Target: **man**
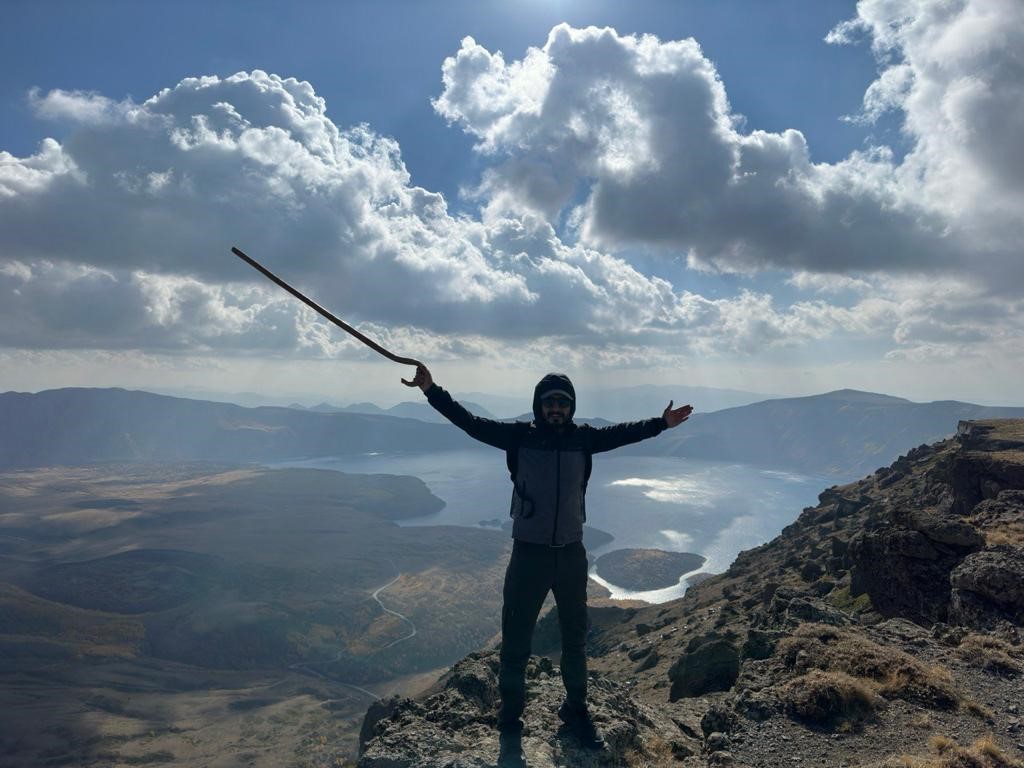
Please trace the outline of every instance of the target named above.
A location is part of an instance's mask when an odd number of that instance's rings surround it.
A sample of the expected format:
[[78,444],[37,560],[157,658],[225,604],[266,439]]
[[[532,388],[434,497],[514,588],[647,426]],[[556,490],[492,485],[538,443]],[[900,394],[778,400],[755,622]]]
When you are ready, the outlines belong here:
[[426,367],[419,366],[413,382],[423,390],[430,404],[455,425],[477,440],[504,450],[513,485],[511,508],[514,545],[504,580],[499,681],[501,704],[497,721],[504,749],[507,741],[519,741],[525,702],[525,670],[530,655],[533,631],[540,610],[549,590],[555,595],[562,638],[561,673],[567,696],[557,714],[585,747],[598,750],[604,747],[603,739],[592,720],[586,704],[587,684],[586,654],[588,562],[582,540],[585,517],[585,493],[592,466],[591,455],[652,437],[687,420],[693,409],[689,404],[673,410],[671,401],[660,418],[599,428],[574,424],[575,390],[568,376],[548,373],[534,388],[533,422],[500,422],[473,416],[435,382]]

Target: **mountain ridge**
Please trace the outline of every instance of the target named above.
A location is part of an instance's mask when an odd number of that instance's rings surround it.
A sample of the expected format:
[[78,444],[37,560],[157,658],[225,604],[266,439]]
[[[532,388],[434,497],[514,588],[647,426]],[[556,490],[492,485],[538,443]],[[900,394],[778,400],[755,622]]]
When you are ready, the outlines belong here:
[[[424,453],[481,447],[452,425],[382,414],[327,413],[276,406],[248,408],[228,403],[186,399],[129,389],[64,388],[34,393],[0,393],[0,447],[0,467],[72,465],[102,461],[183,461],[272,462],[324,456],[380,452]],[[893,460],[905,447],[946,437],[957,420],[1024,416],[1024,408],[999,408],[952,401],[919,404],[886,395],[838,389],[822,395],[775,399],[708,413],[696,412],[685,425],[653,439],[620,450],[625,453],[744,463],[851,479]],[[607,421],[581,419],[601,426]]]

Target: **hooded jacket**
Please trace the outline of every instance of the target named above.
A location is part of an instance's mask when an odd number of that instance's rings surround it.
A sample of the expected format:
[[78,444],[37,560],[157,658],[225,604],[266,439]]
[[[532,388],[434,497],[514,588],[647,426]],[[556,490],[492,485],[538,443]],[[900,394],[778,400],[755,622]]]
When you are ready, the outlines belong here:
[[[662,417],[604,427],[574,424],[572,420],[575,410],[575,393],[570,380],[562,374],[550,374],[540,381],[534,391],[533,422],[503,422],[474,416],[458,403],[442,388],[435,384],[426,392],[428,402],[446,418],[473,438],[504,451],[513,486],[510,514],[513,519],[513,539],[526,542],[559,546],[581,541],[585,519],[585,494],[592,468],[592,455],[658,435],[667,427]],[[569,419],[562,428],[553,428],[544,421],[540,403],[541,396],[552,391],[564,391],[572,400]]]

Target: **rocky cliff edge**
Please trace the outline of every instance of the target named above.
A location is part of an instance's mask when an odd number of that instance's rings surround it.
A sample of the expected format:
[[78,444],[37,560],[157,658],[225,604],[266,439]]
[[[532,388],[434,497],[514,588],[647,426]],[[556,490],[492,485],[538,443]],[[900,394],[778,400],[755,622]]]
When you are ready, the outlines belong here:
[[[559,728],[555,711],[563,698],[555,649],[539,648],[529,668],[529,697],[523,741],[525,764],[531,766],[864,766],[918,768],[1024,768],[1024,637],[1024,420],[961,422],[956,438],[916,449],[861,481],[828,489],[773,541],[740,554],[728,571],[693,588],[678,602],[642,608],[604,608],[588,639],[593,712],[608,740],[603,754],[584,753]],[[490,649],[461,660],[421,699],[378,702],[367,713],[361,740],[360,768],[463,768],[497,765],[498,745],[495,723],[497,655]]]

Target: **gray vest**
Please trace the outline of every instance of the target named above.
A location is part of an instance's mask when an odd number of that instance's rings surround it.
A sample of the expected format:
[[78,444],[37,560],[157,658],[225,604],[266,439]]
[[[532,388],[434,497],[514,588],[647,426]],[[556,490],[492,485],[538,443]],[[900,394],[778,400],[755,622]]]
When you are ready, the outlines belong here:
[[513,522],[513,538],[532,543],[560,545],[581,541],[585,519],[586,455],[581,446],[546,449],[520,446],[517,450],[517,459],[511,508]]

